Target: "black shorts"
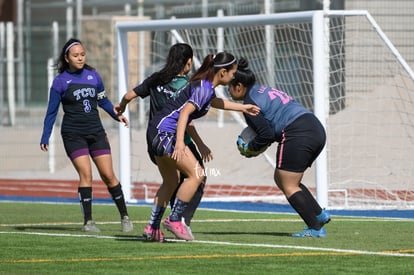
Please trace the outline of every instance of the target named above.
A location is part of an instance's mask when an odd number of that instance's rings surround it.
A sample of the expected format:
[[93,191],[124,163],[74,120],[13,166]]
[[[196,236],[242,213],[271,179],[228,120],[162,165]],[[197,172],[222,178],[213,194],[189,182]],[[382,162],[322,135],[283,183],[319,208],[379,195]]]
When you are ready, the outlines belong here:
[[276,168],[293,172],[304,172],[307,168],[311,166],[322,150],[326,142],[326,134],[322,124],[320,122],[314,114],[305,114],[295,120],[282,131],[282,140],[279,142],[276,155]]
[[106,154],[111,154],[111,150],[109,142],[107,136],[105,132],[101,132],[97,134],[88,135],[72,134],[62,134],[63,143],[67,156],[72,160],[80,156],[87,155],[91,155],[91,157],[95,157]]
[[[171,133],[165,133],[159,132],[154,128],[148,127],[147,132],[147,148],[148,154],[152,162],[156,164],[154,156],[161,156],[171,154],[174,150],[176,139],[176,135]],[[204,167],[203,161],[201,156],[197,149],[196,145],[192,142],[188,143],[190,144],[186,144],[189,148],[202,167]]]
[[159,132],[158,129],[154,128],[155,127],[148,126],[146,139],[147,137],[147,149],[150,156],[153,161],[153,156],[160,156],[169,155],[173,153],[175,145],[176,137],[177,136],[173,133],[163,132]]

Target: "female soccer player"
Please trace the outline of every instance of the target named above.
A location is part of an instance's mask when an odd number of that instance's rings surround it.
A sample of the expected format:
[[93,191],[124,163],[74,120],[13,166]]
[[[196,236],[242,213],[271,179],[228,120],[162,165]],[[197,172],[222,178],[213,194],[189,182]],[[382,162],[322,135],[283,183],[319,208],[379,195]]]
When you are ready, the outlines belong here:
[[[193,50],[191,46],[185,43],[177,43],[170,47],[165,66],[159,71],[152,74],[139,85],[126,93],[119,104],[115,106],[115,111],[121,113],[125,111],[127,105],[138,96],[142,98],[150,96],[150,106],[149,119],[150,121],[157,111],[161,110],[165,103],[170,100],[174,100],[178,96],[182,89],[188,81],[187,76],[191,70],[193,62]],[[194,126],[191,124],[186,128],[185,143],[197,159],[201,167],[204,167],[203,159],[207,161],[210,160],[211,152],[209,148],[203,143]],[[191,234],[190,224],[194,214],[202,198],[205,182],[201,183],[189,205],[183,213],[184,222],[184,226],[188,226],[188,231]],[[150,148],[148,152],[153,163],[156,164],[154,156]],[[179,186],[186,176],[181,173]],[[170,204],[172,206],[175,200],[175,196],[173,194]],[[191,138],[191,135],[198,146],[196,147]],[[150,235],[154,232],[150,229],[148,229]],[[197,147],[200,151],[198,152]]]
[[97,71],[86,63],[86,53],[81,41],[74,39],[69,39],[62,48],[56,67],[59,73],[55,78],[50,89],[50,93],[47,111],[44,121],[44,125],[40,145],[42,151],[48,151],[50,135],[61,103],[64,113],[61,129],[61,134],[66,152],[79,175],[78,193],[84,218],[84,224],[81,231],[90,232],[100,232],[92,218],[92,170],[90,156],[95,164],[103,181],[106,185],[119,211],[121,218],[122,232],[129,232],[133,230],[133,223],[129,217],[121,185],[114,173],[109,141],[100,119],[97,105],[102,108],[117,121],[123,122],[127,127],[128,121],[125,117],[114,112],[114,107],[106,95],[103,82]]
[[188,125],[192,120],[200,118],[207,114],[210,107],[239,111],[254,115],[259,112],[259,107],[249,104],[245,105],[224,100],[216,97],[214,88],[219,85],[227,85],[231,80],[237,68],[237,61],[234,56],[228,53],[222,52],[214,56],[210,55],[206,56],[201,66],[193,76],[176,99],[168,101],[162,109],[156,113],[149,123],[147,131],[147,142],[155,157],[163,181],[157,193],[149,224],[144,232],[144,237],[155,238],[160,241],[164,240],[163,234],[160,229],[160,224],[168,202],[172,194],[177,187],[179,180],[177,169],[188,176],[179,188],[176,196],[176,200],[170,215],[163,222],[164,227],[173,233],[177,238],[185,240],[193,240],[193,237],[182,223],[181,218],[188,204],[199,186],[204,180],[204,173],[197,160],[184,141],[184,135]]
[[326,237],[326,231],[323,226],[330,221],[330,214],[321,208],[308,189],[301,182],[305,170],[312,164],[324,147],[326,140],[325,130],[315,115],[305,108],[286,93],[271,87],[255,84],[256,79],[254,74],[248,67],[248,63],[245,59],[241,58],[234,78],[229,85],[229,91],[233,100],[243,100],[245,104],[256,104],[261,110],[258,116],[244,115],[247,123],[258,135],[251,141],[245,144],[239,137],[237,144],[241,154],[247,157],[257,156],[264,148],[276,141],[278,145],[276,156],[276,168],[274,174],[274,180],[277,186],[282,190],[290,204],[307,224],[303,231],[291,235],[295,237]]

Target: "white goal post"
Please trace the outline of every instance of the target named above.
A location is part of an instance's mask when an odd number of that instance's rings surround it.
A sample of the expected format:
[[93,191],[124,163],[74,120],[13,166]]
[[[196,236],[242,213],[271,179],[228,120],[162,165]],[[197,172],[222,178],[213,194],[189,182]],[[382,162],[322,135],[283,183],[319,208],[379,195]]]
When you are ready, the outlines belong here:
[[[312,174],[318,201],[324,207],[367,207],[375,205],[380,207],[404,208],[413,206],[413,184],[409,181],[414,175],[414,158],[405,156],[403,152],[413,152],[414,114],[414,73],[367,11],[307,11],[289,13],[142,21],[116,23],[117,39],[116,57],[119,100],[129,88],[128,63],[130,56],[128,45],[128,33],[145,33],[148,41],[138,48],[141,64],[148,64],[146,73],[140,72],[140,78],[146,77],[149,71],[157,69],[164,59],[171,44],[178,40],[188,43],[195,49],[195,59],[202,60],[205,55],[222,49],[247,58],[258,76],[258,82],[285,90],[314,112],[326,128],[328,135],[327,145],[317,160]],[[134,134],[145,131],[145,126],[134,116],[145,114],[141,103],[139,113],[130,118],[131,128],[119,127],[120,177],[128,202],[138,199],[136,189],[143,188],[145,199],[152,199],[145,181],[155,181],[149,176],[139,179],[146,172],[143,162],[151,162],[146,155],[146,145],[141,148],[139,164],[134,163]],[[409,142],[387,151],[382,143],[391,136],[402,142]],[[385,116],[390,119],[383,124],[375,124],[367,118],[374,115]],[[399,107],[379,110],[377,105],[384,101]],[[268,194],[252,195],[255,200],[266,200]],[[270,162],[273,156],[270,150],[268,157],[263,162]],[[372,129],[379,134],[378,139],[372,136]],[[368,102],[376,104],[373,109],[369,109]],[[378,129],[383,129],[390,134],[382,134]],[[277,50],[268,51],[269,44]],[[383,181],[386,173],[393,175]],[[270,200],[278,200],[277,196],[270,196]],[[142,138],[138,143],[147,143]],[[226,199],[217,195],[217,200]],[[394,124],[398,118],[398,129]],[[266,185],[272,185],[271,178]],[[205,199],[213,199],[206,194]],[[248,196],[240,196],[243,201]],[[144,79],[135,79],[138,83]],[[140,123],[134,125],[134,119]],[[125,115],[130,116],[129,109]],[[139,166],[138,171],[133,172]]]

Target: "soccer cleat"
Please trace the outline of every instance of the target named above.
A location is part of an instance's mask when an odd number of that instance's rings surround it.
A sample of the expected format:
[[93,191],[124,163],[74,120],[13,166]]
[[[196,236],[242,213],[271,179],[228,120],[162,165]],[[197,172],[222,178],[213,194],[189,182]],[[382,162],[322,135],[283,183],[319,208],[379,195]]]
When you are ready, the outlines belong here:
[[319,238],[326,237],[327,235],[326,231],[323,227],[319,230],[312,229],[308,227],[304,227],[306,228],[301,232],[292,234],[292,237],[302,237],[300,238],[306,237],[310,237]]
[[321,227],[326,224],[330,222],[331,218],[330,219],[330,214],[324,209],[322,209],[322,212],[316,217],[318,222],[319,223]]
[[100,233],[99,227],[98,229],[94,221],[93,220],[89,220],[82,228],[82,229],[83,232],[87,232]]
[[122,231],[123,232],[129,232],[133,231],[133,225],[132,221],[128,216],[124,216],[121,221]]
[[147,241],[161,242],[165,242],[167,240],[165,240],[163,232],[159,229],[154,229],[150,226],[152,225],[146,225],[148,226],[144,229],[143,236]]
[[183,216],[182,221],[182,223],[185,228],[189,234],[189,236],[190,234],[192,238],[194,241],[194,237],[192,233],[191,227],[185,223],[185,220]]
[[177,222],[170,221],[170,218],[168,217],[164,220],[163,225],[165,228],[176,236],[176,238],[189,241],[194,239],[193,235],[187,229],[184,225],[182,221],[175,221]]

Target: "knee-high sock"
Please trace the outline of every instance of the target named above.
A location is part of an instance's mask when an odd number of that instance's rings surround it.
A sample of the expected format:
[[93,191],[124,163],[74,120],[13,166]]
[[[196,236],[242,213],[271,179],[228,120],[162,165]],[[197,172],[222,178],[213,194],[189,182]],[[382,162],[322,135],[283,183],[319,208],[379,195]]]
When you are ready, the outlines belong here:
[[182,184],[187,177],[186,175],[180,172],[180,178],[179,183],[177,187],[173,193],[170,199],[170,205],[171,209],[173,208],[176,200],[176,196],[179,189]]
[[85,225],[87,221],[92,220],[92,187],[79,187],[78,190],[78,194],[81,208],[84,219],[84,223]]
[[114,187],[110,188],[108,188],[109,193],[111,194],[112,198],[116,205],[120,214],[121,218],[128,215],[127,209],[123,192],[121,184],[120,183]]
[[196,192],[191,200],[188,204],[183,213],[182,216],[184,218],[186,225],[190,226],[190,224],[195,212],[199,205],[201,201],[204,191],[205,182],[204,180],[199,186]]
[[311,204],[307,198],[303,191],[298,191],[288,198],[288,200],[290,204],[302,218],[308,227],[317,230],[319,230],[321,227],[317,221],[316,216],[313,210],[310,205]]
[[306,186],[301,183],[299,187],[301,188],[308,200],[315,214],[316,215],[317,215],[321,214],[322,210],[322,209],[319,204],[316,200],[312,194],[308,189]]

